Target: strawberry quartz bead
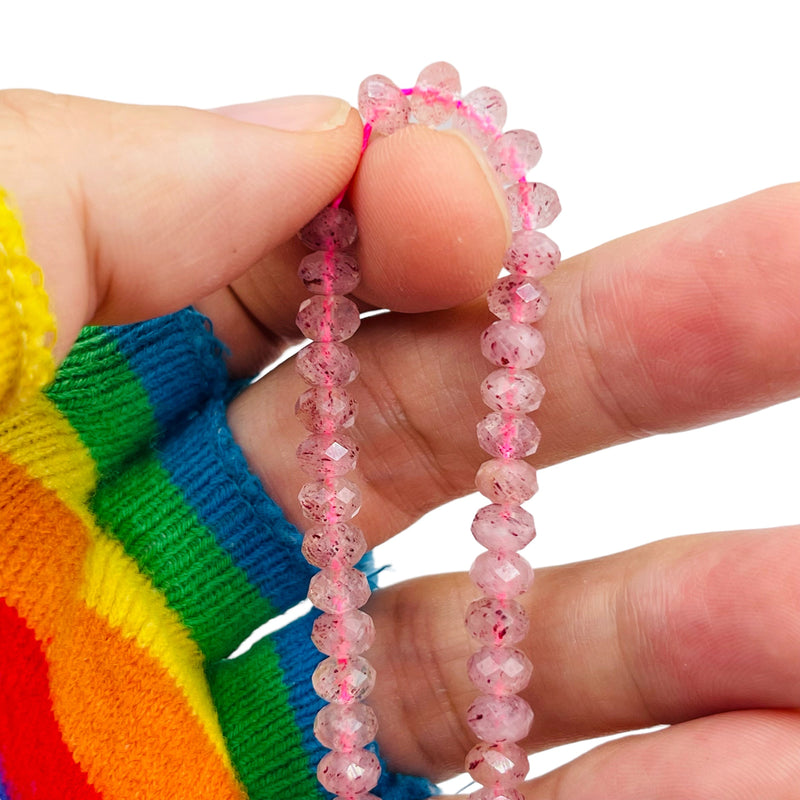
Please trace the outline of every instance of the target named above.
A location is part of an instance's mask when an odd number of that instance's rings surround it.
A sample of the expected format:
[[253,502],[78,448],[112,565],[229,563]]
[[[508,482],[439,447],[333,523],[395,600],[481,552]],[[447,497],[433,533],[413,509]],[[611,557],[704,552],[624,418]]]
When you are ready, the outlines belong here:
[[513,233],[511,245],[506,252],[503,259],[503,267],[513,273],[534,278],[544,277],[552,272],[558,265],[561,259],[561,253],[557,245],[542,232],[533,230],[520,230]]
[[310,254],[301,260],[298,271],[298,275],[308,291],[314,294],[322,295],[326,294],[343,295],[350,293],[357,287],[360,280],[359,268],[355,258],[343,252],[329,251],[319,251]]
[[360,702],[354,702],[347,705],[331,704],[322,708],[316,716],[314,724],[314,733],[319,742],[329,749],[347,752],[365,746],[375,738],[378,728],[377,718],[372,708]]
[[375,132],[388,136],[408,124],[410,112],[409,100],[397,86],[388,78],[382,75],[377,74],[368,77],[361,83],[358,93],[358,108],[362,116]]
[[345,389],[320,387],[314,387],[307,390],[299,396],[295,406],[295,415],[304,427],[311,432],[321,434],[332,432],[337,429],[353,426],[357,409],[356,401]]
[[298,496],[303,513],[305,517],[315,522],[345,522],[357,514],[361,506],[361,490],[356,484],[346,478],[337,477],[329,479],[314,481],[304,484],[301,489]]
[[360,324],[360,317],[356,304],[348,298],[338,295],[315,295],[302,302],[296,317],[296,324],[305,337],[320,342],[334,341],[338,342],[346,340],[353,336]]
[[484,787],[472,793],[468,796],[468,800],[525,800],[524,795],[516,789],[509,787],[498,787]]
[[485,329],[481,336],[481,350],[485,358],[498,366],[505,367],[514,367],[523,369],[534,366],[540,361],[544,354],[545,349],[544,338],[538,330],[524,323],[514,322],[510,320],[498,320]]
[[356,569],[351,567],[344,567],[339,569],[325,568],[313,576],[309,585],[308,598],[314,606],[326,613],[335,614],[341,614],[358,608],[366,603],[370,595],[370,589],[365,574]]
[[316,386],[335,387],[347,385],[356,379],[361,369],[356,355],[347,345],[336,342],[312,342],[298,353],[295,362],[297,372],[306,383]]
[[532,497],[538,491],[537,470],[523,460],[498,458],[483,463],[477,472],[475,484],[479,492],[494,503],[518,506]]
[[534,572],[527,560],[516,552],[507,553],[499,551],[487,551],[476,558],[469,572],[472,582],[489,597],[502,599],[519,595],[525,592],[532,585],[534,578]]
[[339,207],[328,206],[320,211],[307,225],[302,228],[298,235],[301,241],[312,250],[341,250],[353,244],[357,237],[357,225],[355,215],[349,210]]
[[512,275],[498,279],[487,293],[487,301],[490,311],[499,318],[510,319],[516,322],[534,323],[543,317],[550,303],[549,295],[543,286],[534,280],[525,276]]
[[314,622],[311,638],[318,650],[328,655],[342,658],[349,654],[358,655],[368,650],[374,640],[375,632],[374,623],[369,615],[356,609],[339,614],[322,614]]
[[346,704],[362,700],[367,697],[374,687],[375,681],[375,671],[371,664],[364,658],[360,656],[353,656],[343,660],[329,656],[319,664],[312,675],[312,682],[318,696],[329,703]]
[[528,512],[515,505],[492,504],[481,508],[475,515],[471,528],[472,533],[476,540],[487,549],[506,551],[516,551],[522,549],[534,539],[536,534],[533,516]]
[[330,433],[314,434],[305,439],[297,448],[296,454],[300,468],[307,474],[320,477],[331,476],[341,476],[354,469],[356,465],[359,451],[359,447],[353,439],[339,431]]
[[534,453],[538,447],[541,437],[541,433],[533,421],[528,416],[505,411],[498,411],[487,414],[477,425],[478,442],[482,449],[494,457],[511,458],[523,458]]
[[357,749],[349,752],[333,751],[328,753],[320,760],[317,770],[317,776],[321,784],[329,791],[337,795],[352,797],[368,791],[377,785],[380,774],[380,765],[377,758],[372,752],[362,749]]
[[435,62],[422,70],[417,79],[415,87],[416,91],[409,96],[410,107],[418,123],[429,126],[441,125],[451,117],[455,109],[454,101],[461,92],[461,84],[459,74],[453,66],[446,62]]
[[471,138],[479,147],[484,148],[496,139],[501,131],[507,116],[507,106],[503,95],[498,91],[489,87],[481,87],[464,96],[462,112],[454,117],[453,128],[460,131]]
[[498,369],[489,374],[481,384],[481,395],[484,402],[489,408],[497,411],[506,410],[521,413],[527,413],[538,409],[545,394],[545,388],[540,379],[534,374],[525,370],[507,369]]
[[557,193],[550,187],[541,183],[533,183],[521,182],[513,185],[506,192],[506,197],[508,204],[512,231],[543,228],[552,223],[561,211],[561,206]]
[[512,786],[523,780],[528,770],[528,761],[525,752],[515,743],[508,742],[493,744],[482,742],[471,749],[465,760],[466,770],[475,781],[485,786]]
[[515,644],[523,640],[529,628],[529,621],[522,606],[516,600],[500,600],[493,598],[479,598],[468,605],[465,622],[468,631],[480,644],[498,646]]
[[541,146],[538,138],[535,133],[527,130],[516,129],[506,132],[488,146],[486,153],[487,159],[501,180],[507,184],[519,181],[525,174],[529,170],[536,166],[541,157]]
[[532,671],[532,664],[523,652],[513,647],[492,647],[484,646],[470,657],[467,668],[470,680],[479,690],[487,694],[513,694],[522,690],[528,685]]
[[514,694],[509,695],[482,695],[475,699],[467,711],[467,723],[478,738],[490,743],[517,742],[525,738],[529,733],[534,715],[530,705],[522,698]]
[[302,545],[302,552],[308,562],[314,566],[322,568],[335,564],[339,566],[354,566],[366,552],[367,544],[364,536],[361,530],[349,522],[325,523],[311,527],[305,533]]

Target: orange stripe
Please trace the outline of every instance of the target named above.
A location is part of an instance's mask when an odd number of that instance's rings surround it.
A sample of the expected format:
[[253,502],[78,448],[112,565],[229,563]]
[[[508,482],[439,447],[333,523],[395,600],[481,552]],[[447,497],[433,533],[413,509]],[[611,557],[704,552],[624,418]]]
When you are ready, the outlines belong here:
[[29,477],[25,470],[0,454],[0,591],[34,630],[49,662],[54,712],[66,743],[92,783],[105,795],[123,800],[136,797],[239,799],[246,795],[217,752],[183,694],[162,665],[132,639],[126,639],[80,600],[84,560],[89,544],[88,534],[78,517],[62,505],[56,495]]

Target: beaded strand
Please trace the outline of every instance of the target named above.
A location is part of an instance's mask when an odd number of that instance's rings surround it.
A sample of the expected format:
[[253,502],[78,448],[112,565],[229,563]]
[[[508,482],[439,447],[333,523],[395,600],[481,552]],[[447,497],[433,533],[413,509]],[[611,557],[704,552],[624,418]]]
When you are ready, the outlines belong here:
[[[547,311],[549,296],[537,279],[549,274],[561,260],[558,247],[538,230],[553,221],[561,209],[557,195],[548,185],[526,182],[526,172],[538,163],[542,148],[534,133],[520,129],[501,133],[507,112],[502,94],[485,86],[460,98],[460,77],[451,65],[439,61],[422,70],[413,89],[401,89],[381,74],[368,77],[359,87],[359,109],[365,121],[364,149],[373,132],[387,136],[411,122],[460,130],[483,149],[505,191],[513,234],[502,265],[510,274],[496,280],[487,295],[489,308],[498,319],[481,334],[480,346],[485,357],[497,368],[481,384],[481,397],[491,410],[477,425],[478,443],[492,457],[479,467],[475,486],[491,503],[477,511],[471,527],[475,539],[487,549],[474,562],[469,575],[484,596],[470,603],[464,621],[481,648],[468,659],[468,675],[480,694],[469,707],[466,720],[479,740],[466,757],[465,768],[483,788],[470,794],[471,800],[523,800],[517,786],[529,771],[526,753],[517,743],[528,735],[534,712],[519,694],[529,681],[533,665],[516,646],[527,634],[528,619],[517,598],[531,586],[534,570],[518,552],[536,536],[533,517],[520,506],[537,491],[536,470],[523,459],[537,450],[541,433],[527,414],[539,407],[545,390],[531,369],[544,356],[544,339],[532,325]],[[377,758],[366,746],[375,738],[378,723],[371,708],[362,702],[374,687],[375,671],[362,655],[374,640],[374,626],[369,616],[360,610],[371,594],[366,577],[354,566],[367,549],[363,534],[351,521],[362,503],[359,487],[344,476],[355,468],[359,446],[342,431],[353,424],[357,405],[345,387],[358,376],[358,359],[344,341],[354,334],[360,322],[356,305],[345,296],[359,284],[358,266],[350,249],[358,236],[354,215],[341,207],[344,192],[300,232],[300,239],[314,251],[301,262],[299,274],[312,296],[300,305],[297,326],[312,343],[297,356],[297,370],[310,387],[298,399],[295,412],[310,434],[297,449],[300,466],[312,479],[299,492],[302,514],[312,523],[304,535],[303,554],[320,571],[311,580],[308,597],[323,613],[315,623],[311,639],[326,657],[314,671],[313,684],[320,697],[329,703],[318,713],[313,731],[329,751],[320,762],[317,774],[322,785],[342,800],[369,800],[381,773]]]

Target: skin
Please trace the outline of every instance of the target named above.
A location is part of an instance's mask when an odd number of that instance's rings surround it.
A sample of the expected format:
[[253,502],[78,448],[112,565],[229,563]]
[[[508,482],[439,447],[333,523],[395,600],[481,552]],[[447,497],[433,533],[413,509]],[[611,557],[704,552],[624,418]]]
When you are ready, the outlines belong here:
[[[25,221],[30,253],[42,267],[59,327],[57,357],[63,357],[84,323],[129,323],[196,303],[231,349],[231,375],[256,371],[297,340],[292,320],[303,292],[294,275],[302,251],[292,234],[355,177],[350,199],[359,219],[362,280],[356,298],[365,306],[387,307],[396,312],[366,320],[353,341],[363,372],[354,389],[359,401],[360,482],[366,496],[360,522],[373,546],[395,535],[426,511],[472,490],[475,468],[485,458],[474,442],[474,424],[484,412],[473,395],[487,368],[472,343],[489,318],[480,296],[493,280],[509,231],[485,166],[464,139],[415,128],[372,143],[359,166],[361,128],[356,113],[340,114],[339,125],[317,132],[297,132],[297,115],[280,102],[213,113],[183,109],[132,107],[30,92],[0,92],[0,182],[13,195]],[[612,742],[525,786],[527,800],[795,799],[800,767],[800,689],[795,675],[800,640],[800,526],[765,531],[724,532],[670,539],[605,558],[540,571],[528,597],[532,624],[525,648],[534,655],[535,673],[526,694],[538,716],[528,750],[666,722],[669,728]],[[680,430],[760,409],[800,394],[800,184],[780,186],[619,239],[569,260],[546,282],[554,303],[541,325],[549,350],[539,372],[549,392],[536,418],[544,440],[532,463],[539,467],[657,432]],[[380,748],[392,767],[441,780],[459,772],[472,738],[462,719],[473,694],[462,667],[472,646],[460,622],[471,591],[465,575],[450,574],[416,580],[380,591],[369,604],[380,634],[369,656],[382,677],[371,700],[381,717]],[[294,497],[302,481],[293,453],[303,433],[290,410],[303,385],[289,363],[274,370],[232,403],[228,420],[254,471],[293,521],[300,522]]]

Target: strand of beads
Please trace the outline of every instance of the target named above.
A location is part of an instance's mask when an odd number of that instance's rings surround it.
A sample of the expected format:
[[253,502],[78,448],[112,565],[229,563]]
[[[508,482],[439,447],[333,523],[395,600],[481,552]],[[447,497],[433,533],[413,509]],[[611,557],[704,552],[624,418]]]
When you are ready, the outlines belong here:
[[300,262],[299,275],[312,296],[300,305],[296,325],[313,342],[298,355],[296,362],[299,374],[311,386],[297,399],[296,416],[311,434],[297,447],[298,464],[310,478],[298,494],[303,513],[311,524],[304,536],[302,550],[308,562],[321,569],[310,581],[308,598],[323,613],[315,620],[311,639],[326,657],[311,676],[316,693],[327,702],[315,718],[314,733],[322,745],[330,750],[319,762],[317,773],[320,784],[343,800],[372,800],[371,790],[377,783],[381,771],[377,757],[365,747],[376,738],[377,722],[373,709],[361,702],[374,687],[375,671],[362,654],[371,644],[375,634],[372,619],[360,609],[371,595],[367,577],[354,566],[367,550],[364,535],[351,521],[361,506],[361,492],[356,484],[344,476],[356,466],[359,446],[344,431],[354,423],[357,403],[345,387],[357,377],[360,368],[354,352],[343,342],[353,335],[361,322],[356,304],[346,297],[360,282],[357,261],[347,250],[355,241],[357,232],[354,214],[339,206],[340,199],[322,211],[300,232],[300,239],[314,251]]
[[500,92],[484,86],[461,98],[458,72],[450,65],[440,61],[423,70],[413,90],[401,90],[384,76],[374,75],[363,82],[358,95],[361,114],[379,132],[389,135],[412,119],[431,126],[451,125],[482,147],[506,192],[513,236],[502,265],[510,274],[497,280],[488,293],[489,309],[499,318],[481,336],[481,351],[497,368],[482,382],[481,395],[491,410],[477,426],[479,444],[492,458],[479,467],[475,485],[492,503],[478,511],[471,526],[474,537],[488,550],[477,558],[469,574],[485,596],[471,603],[466,612],[466,628],[482,647],[468,660],[468,675],[481,694],[469,707],[466,720],[480,741],[466,756],[466,770],[483,788],[471,794],[471,800],[523,800],[517,786],[529,771],[526,753],[518,744],[528,734],[534,713],[519,693],[527,686],[533,668],[529,658],[515,646],[525,638],[529,623],[523,607],[516,598],[529,588],[534,578],[531,566],[518,552],[536,536],[533,517],[520,506],[537,491],[536,470],[523,459],[537,451],[541,432],[527,414],[538,408],[545,390],[539,378],[528,370],[539,362],[544,352],[543,337],[531,324],[541,319],[549,304],[548,294],[537,280],[552,271],[561,259],[557,246],[538,230],[553,221],[561,209],[556,193],[544,184],[526,182],[526,172],[537,164],[542,151],[536,134],[523,130],[501,131],[506,119],[506,104]]

